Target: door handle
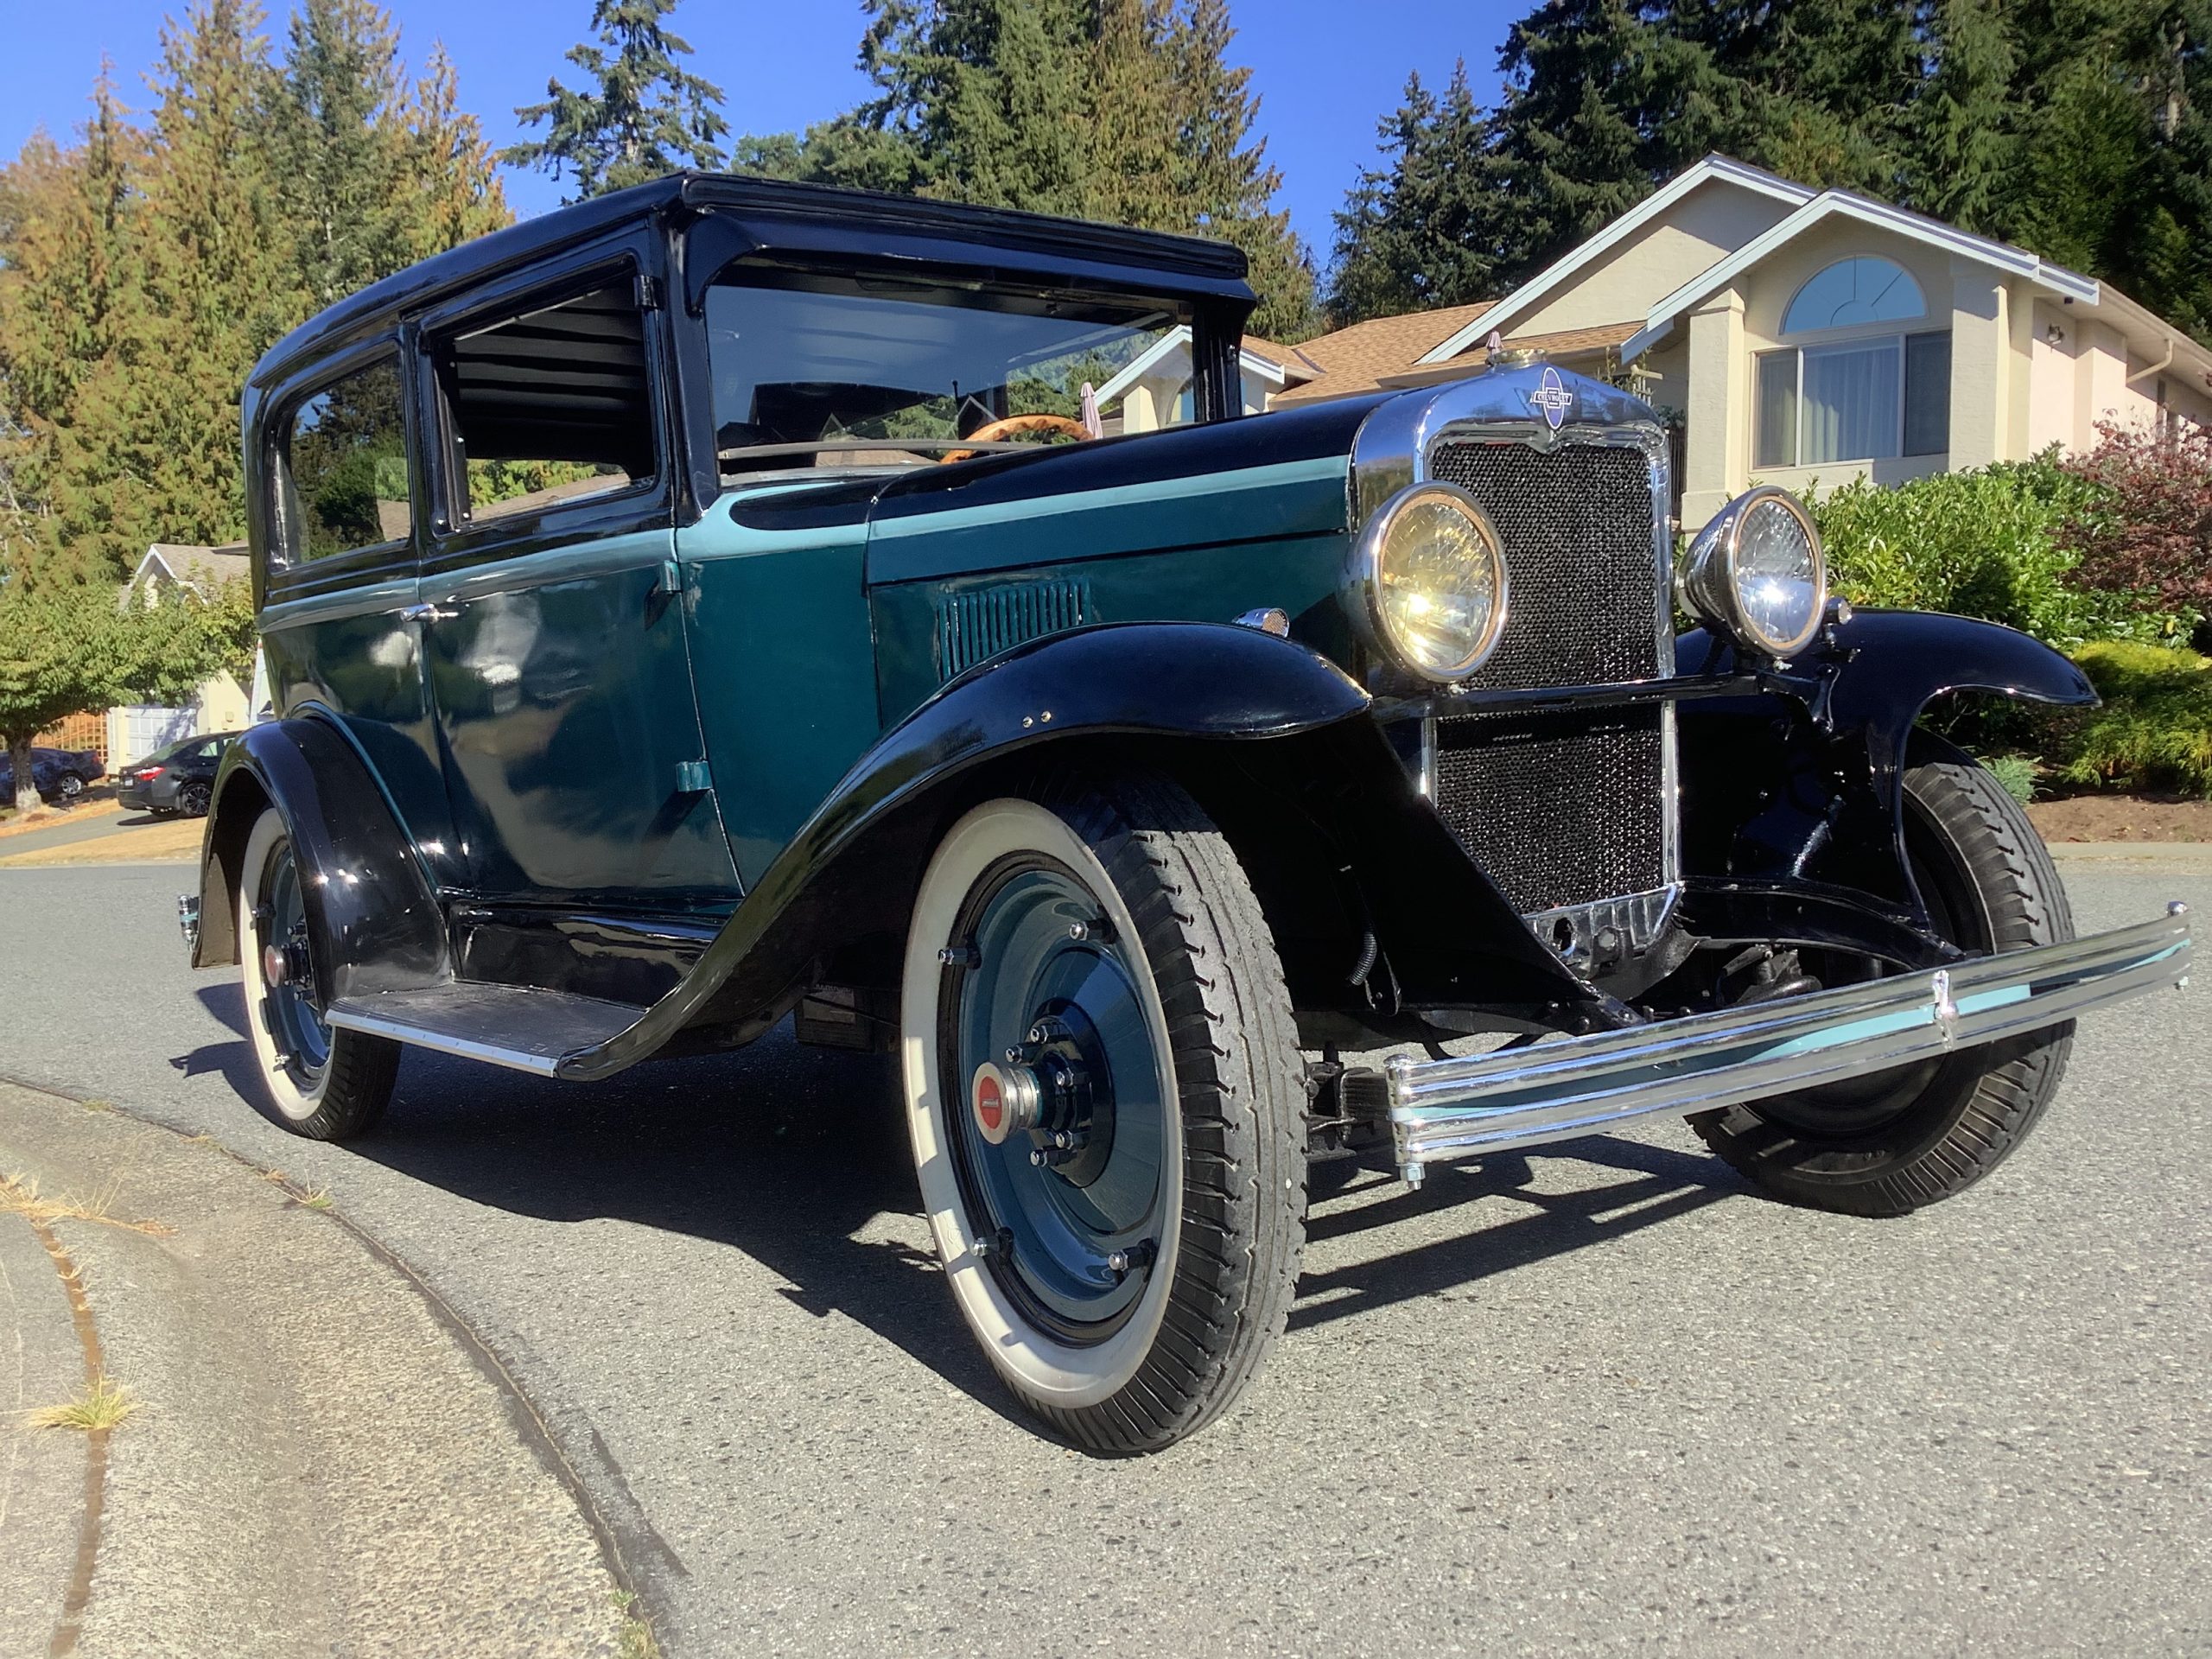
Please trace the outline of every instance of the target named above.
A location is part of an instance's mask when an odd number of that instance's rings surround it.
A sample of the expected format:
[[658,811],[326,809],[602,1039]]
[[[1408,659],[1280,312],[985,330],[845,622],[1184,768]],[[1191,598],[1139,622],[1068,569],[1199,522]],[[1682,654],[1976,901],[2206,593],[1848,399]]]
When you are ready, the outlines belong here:
[[460,613],[456,611],[442,609],[434,604],[424,603],[408,606],[399,613],[400,620],[408,622],[431,622],[453,619]]

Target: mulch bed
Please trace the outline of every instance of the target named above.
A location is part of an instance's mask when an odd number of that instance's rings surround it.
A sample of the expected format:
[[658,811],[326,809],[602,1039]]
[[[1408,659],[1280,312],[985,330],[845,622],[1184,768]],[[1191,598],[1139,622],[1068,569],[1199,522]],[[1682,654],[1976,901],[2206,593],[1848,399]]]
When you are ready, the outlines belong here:
[[2169,797],[2094,795],[2033,803],[2026,810],[2046,842],[2212,842],[2212,801]]

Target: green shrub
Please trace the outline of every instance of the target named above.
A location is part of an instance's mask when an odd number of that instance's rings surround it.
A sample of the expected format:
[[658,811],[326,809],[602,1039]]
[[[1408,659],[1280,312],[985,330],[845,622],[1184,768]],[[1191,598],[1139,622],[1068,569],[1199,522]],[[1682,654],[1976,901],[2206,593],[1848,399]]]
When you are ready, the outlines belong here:
[[2190,651],[2116,641],[2088,645],[2074,654],[2105,701],[2098,709],[2049,717],[2046,750],[2057,777],[2077,788],[2173,791],[2212,799],[2212,659]]
[[2019,754],[2007,753],[1984,757],[1982,764],[2007,793],[2024,804],[2033,799],[2040,769],[2034,758]]
[[2100,486],[2059,467],[2054,452],[2031,460],[1969,472],[1933,475],[1890,488],[1860,480],[1815,499],[1812,506],[1827,548],[1834,590],[1863,605],[1945,612],[1999,622],[2069,652],[2090,641],[2114,639],[2153,640],[2186,635],[2188,619],[2144,613],[2123,594],[2088,591],[2068,580],[2079,558],[2067,544],[2067,529],[2091,513]]

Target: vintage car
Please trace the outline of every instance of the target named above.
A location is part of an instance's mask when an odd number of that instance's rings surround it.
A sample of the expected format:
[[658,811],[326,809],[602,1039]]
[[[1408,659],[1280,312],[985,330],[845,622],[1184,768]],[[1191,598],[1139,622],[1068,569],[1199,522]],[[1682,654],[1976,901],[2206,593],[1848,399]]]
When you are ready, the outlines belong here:
[[[1247,416],[1237,350],[1252,299],[1241,254],[1212,242],[926,201],[692,174],[610,194],[481,238],[340,301],[269,353],[244,393],[253,578],[277,715],[232,744],[216,782],[198,895],[181,901],[194,963],[238,965],[259,1068],[280,1123],[314,1138],[367,1130],[410,1044],[565,1080],[603,1079],[654,1056],[737,1047],[792,1018],[799,1039],[896,1052],[923,1203],[955,1301],[1005,1382],[1052,1428],[1102,1452],[1160,1448],[1219,1415],[1283,1329],[1299,1268],[1310,1158],[1368,1155],[1418,1185],[1430,1165],[1676,1113],[1760,1188],[1800,1205],[1891,1217],[1961,1192],[2010,1152],[2053,1098],[2078,1013],[2182,979],[2190,936],[2181,910],[2076,938],[2058,876],[2021,810],[1977,764],[1917,723],[1931,701],[1962,692],[2087,703],[2083,677],[2026,637],[1951,616],[1858,612],[1828,596],[1815,525],[1789,495],[1756,488],[1703,528],[1676,575],[1668,434],[1624,391],[1507,353],[1465,379]],[[1179,394],[1096,399],[1172,359],[1192,365]]]

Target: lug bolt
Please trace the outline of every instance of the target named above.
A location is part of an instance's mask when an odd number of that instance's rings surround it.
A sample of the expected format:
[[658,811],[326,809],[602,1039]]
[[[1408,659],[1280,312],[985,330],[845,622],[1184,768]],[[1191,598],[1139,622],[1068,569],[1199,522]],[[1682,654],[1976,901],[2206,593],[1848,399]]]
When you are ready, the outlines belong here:
[[1147,1239],[1139,1241],[1124,1250],[1116,1250],[1109,1254],[1105,1260],[1108,1268],[1118,1277],[1127,1275],[1129,1272],[1150,1267],[1158,1257],[1158,1246],[1156,1241]]

